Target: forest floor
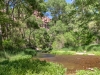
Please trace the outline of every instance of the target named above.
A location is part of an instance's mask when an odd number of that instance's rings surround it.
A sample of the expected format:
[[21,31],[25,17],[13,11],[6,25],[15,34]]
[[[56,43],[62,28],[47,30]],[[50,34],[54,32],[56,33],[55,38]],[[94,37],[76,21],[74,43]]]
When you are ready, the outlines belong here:
[[67,69],[67,73],[66,71],[67,75],[76,75],[74,74],[78,71],[76,70],[94,70],[95,67],[100,69],[100,56],[96,56],[91,54],[92,55],[54,55],[56,56],[48,54],[44,54],[41,58],[38,59],[43,60],[45,60],[49,62],[53,62],[56,63],[61,64]]

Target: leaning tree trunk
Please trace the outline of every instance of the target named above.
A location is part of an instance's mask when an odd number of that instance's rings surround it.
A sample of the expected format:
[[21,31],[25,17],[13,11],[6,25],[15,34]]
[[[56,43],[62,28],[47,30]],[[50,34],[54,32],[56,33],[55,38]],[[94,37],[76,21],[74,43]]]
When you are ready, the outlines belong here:
[[1,24],[0,27],[0,50],[2,50],[2,35]]

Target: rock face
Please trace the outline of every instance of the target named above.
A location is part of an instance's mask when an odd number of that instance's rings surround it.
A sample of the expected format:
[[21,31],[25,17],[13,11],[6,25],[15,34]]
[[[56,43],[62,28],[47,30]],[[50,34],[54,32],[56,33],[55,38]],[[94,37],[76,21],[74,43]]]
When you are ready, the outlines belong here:
[[49,29],[48,23],[52,20],[46,16],[43,16],[43,17],[39,14],[42,14],[36,10],[34,10],[33,15],[38,19],[42,19],[42,23],[43,21],[42,25],[39,25],[44,28]]

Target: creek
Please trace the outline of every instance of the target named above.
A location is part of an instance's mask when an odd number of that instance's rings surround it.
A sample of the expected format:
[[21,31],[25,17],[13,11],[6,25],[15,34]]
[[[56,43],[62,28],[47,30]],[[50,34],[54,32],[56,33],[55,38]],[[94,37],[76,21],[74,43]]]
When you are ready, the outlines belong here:
[[55,55],[44,53],[42,53],[40,57],[39,55],[39,59],[42,60],[46,60],[48,62],[52,62],[56,63],[61,64],[66,68],[67,68],[67,72],[68,74],[73,73],[74,73],[78,70],[93,70],[94,67],[95,69],[95,67],[100,69],[100,56],[88,55]]

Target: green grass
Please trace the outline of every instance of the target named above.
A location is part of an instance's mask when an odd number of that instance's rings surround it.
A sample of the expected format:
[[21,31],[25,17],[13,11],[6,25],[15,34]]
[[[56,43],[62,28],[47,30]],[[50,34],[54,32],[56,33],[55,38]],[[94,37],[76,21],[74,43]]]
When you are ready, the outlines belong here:
[[88,51],[87,54],[93,54],[97,56],[100,56],[100,51]]
[[33,55],[35,52],[29,49],[28,49],[24,52],[25,51],[19,52],[16,54],[11,54],[7,52],[3,53],[5,52],[2,52],[0,58],[1,56],[0,63],[0,75],[65,75],[65,70],[66,72],[65,68],[62,67],[64,66],[57,64],[44,61],[41,61],[37,59],[32,59],[33,56],[35,58]]
[[0,58],[1,58],[0,62],[4,61],[5,60],[9,60],[10,61],[22,59],[29,58],[36,56],[37,52],[35,50],[31,49],[26,49],[24,50],[20,50],[20,51],[16,53],[10,52],[10,50],[4,50],[0,52]]
[[100,56],[100,51],[91,51],[85,52],[85,53],[83,52],[85,51],[80,52],[82,51],[77,52],[79,51],[75,52],[77,51],[64,51],[60,50],[62,51],[55,50],[54,52],[54,50],[50,52],[51,54],[60,55],[76,55],[76,53],[80,53],[84,53],[83,56],[84,55],[93,55]]
[[12,61],[21,59],[30,58],[32,57],[32,55],[28,55],[23,52],[21,52],[19,53],[14,55],[12,54],[6,53],[1,57],[0,62],[7,60]]
[[73,55],[77,52],[73,51],[61,51],[63,50],[60,51],[56,50],[54,51],[55,50],[51,51],[51,54],[60,55]]
[[37,59],[35,60],[27,58],[28,59],[23,59],[12,61],[8,61],[8,60],[1,62],[0,63],[0,75],[65,75],[65,69],[60,65],[52,63],[49,63],[45,61],[41,61]]
[[10,56],[10,61],[19,60],[20,59],[31,58],[33,56],[29,55],[28,55],[23,52],[20,53],[15,55]]
[[100,75],[100,70],[96,68],[93,69],[95,70],[83,70],[77,71],[76,75]]

